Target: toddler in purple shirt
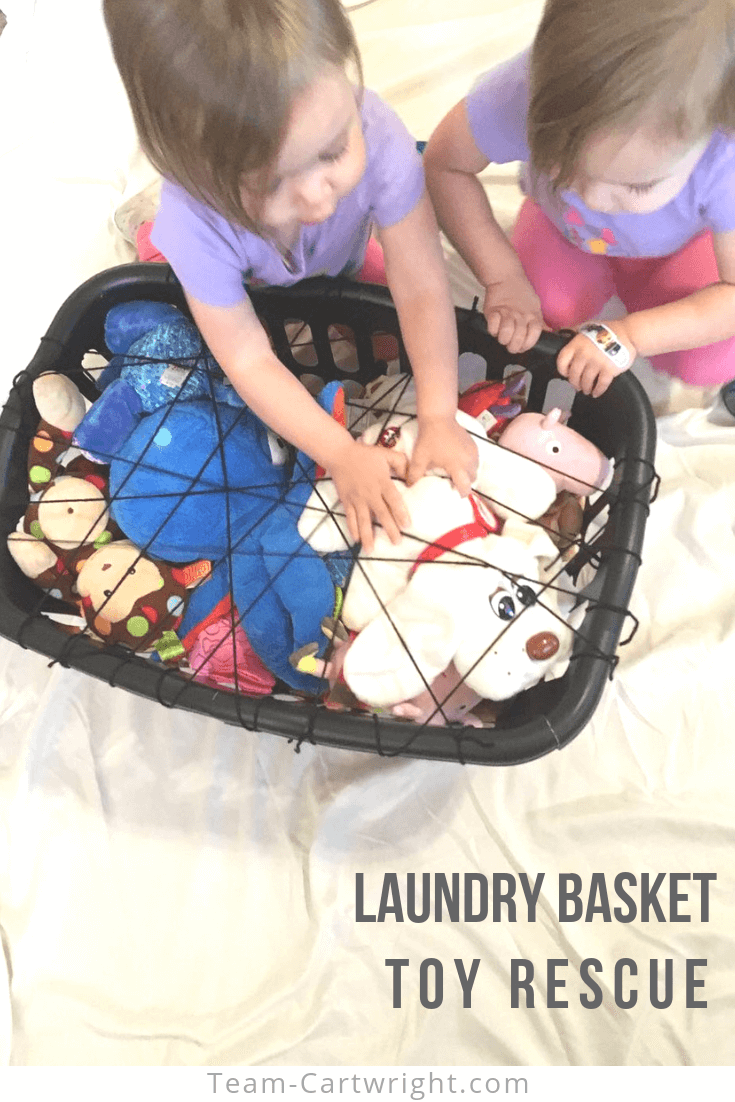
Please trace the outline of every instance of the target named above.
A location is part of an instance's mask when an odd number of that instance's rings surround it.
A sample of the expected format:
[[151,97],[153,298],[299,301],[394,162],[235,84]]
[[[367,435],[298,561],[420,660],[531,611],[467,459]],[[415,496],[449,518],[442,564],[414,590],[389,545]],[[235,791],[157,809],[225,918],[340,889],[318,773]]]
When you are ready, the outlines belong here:
[[[360,59],[352,28],[339,0],[135,0],[104,0],[104,11],[115,58],[127,91],[142,146],[165,180],[151,241],[176,272],[204,341],[246,404],[273,430],[313,458],[334,479],[351,534],[370,551],[376,521],[396,543],[408,518],[391,474],[415,482],[430,466],[444,469],[462,494],[468,493],[477,468],[477,448],[457,422],[457,339],[454,312],[434,213],[424,186],[422,166],[410,137],[398,118],[376,95],[350,82],[347,67],[360,71]],[[419,435],[410,464],[389,449],[364,446],[328,416],[273,352],[247,295],[248,283],[289,284],[312,275],[356,275],[363,266],[372,227],[376,226],[385,257],[385,271],[416,382]]]
[[186,291],[201,302],[217,306],[230,306],[243,300],[243,286],[263,284],[282,287],[316,275],[357,277],[362,270],[373,225],[381,230],[398,224],[416,208],[424,191],[423,167],[413,139],[396,114],[374,92],[365,89],[356,93],[365,149],[365,169],[357,185],[338,202],[332,214],[325,221],[302,225],[290,248],[282,248],[276,241],[232,222],[170,181],[164,182],[159,209],[150,237],[151,241],[172,266]]
[[[608,0],[603,7],[584,0],[548,0],[532,48],[489,72],[440,124],[429,142],[425,159],[428,185],[440,222],[485,288],[484,312],[491,332],[514,353],[532,346],[542,327],[581,327],[581,332],[560,352],[556,366],[578,389],[597,397],[638,354],[651,357],[654,366],[695,385],[723,384],[735,374],[735,5],[717,0]],[[526,197],[510,242],[498,227],[477,176],[488,163],[522,162],[521,181]],[[595,337],[601,327],[595,316],[616,293],[629,313],[608,323],[620,353],[615,359]]]

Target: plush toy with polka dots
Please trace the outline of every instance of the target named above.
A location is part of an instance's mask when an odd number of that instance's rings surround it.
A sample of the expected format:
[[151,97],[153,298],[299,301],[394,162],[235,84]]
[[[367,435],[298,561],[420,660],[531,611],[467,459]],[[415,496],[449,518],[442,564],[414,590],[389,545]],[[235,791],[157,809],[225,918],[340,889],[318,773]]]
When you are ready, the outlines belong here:
[[177,567],[153,560],[128,541],[109,516],[108,468],[87,458],[72,443],[72,436],[87,411],[87,403],[71,379],[61,374],[45,374],[34,380],[33,391],[41,422],[29,446],[28,463],[30,503],[17,528],[8,538],[8,550],[22,571],[51,596],[79,608],[91,634],[104,642],[121,643],[138,652],[156,650],[164,663],[179,663],[185,652],[176,635],[191,589],[209,576],[211,565],[204,560]]
[[82,610],[90,630],[96,637],[107,643],[120,643],[137,652],[156,651],[162,661],[168,664],[177,664],[186,654],[176,633],[181,623],[190,590],[206,579],[211,571],[211,564],[203,560],[180,567],[172,566],[145,556],[130,540],[113,541],[96,551],[83,563],[77,579],[77,590]]
[[30,503],[15,532],[8,539],[9,551],[22,570],[52,596],[76,604],[76,579],[83,562],[99,549],[123,535],[110,517],[108,499],[108,468],[90,460],[72,445],[73,432],[85,414],[87,403],[72,380],[60,374],[43,374],[33,382],[33,394],[41,421],[29,445],[28,472]]

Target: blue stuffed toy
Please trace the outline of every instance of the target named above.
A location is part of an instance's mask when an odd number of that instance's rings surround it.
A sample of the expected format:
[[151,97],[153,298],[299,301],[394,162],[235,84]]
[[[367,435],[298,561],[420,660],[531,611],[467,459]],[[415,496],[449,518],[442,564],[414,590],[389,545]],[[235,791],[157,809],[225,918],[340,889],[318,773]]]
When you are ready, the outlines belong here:
[[[114,307],[108,316],[106,339],[115,356],[101,381],[104,389],[75,433],[75,441],[84,450],[110,464],[111,514],[128,538],[151,555],[174,564],[208,557],[213,567],[211,578],[193,592],[180,633],[182,638],[232,594],[244,630],[254,650],[273,674],[292,687],[315,694],[325,689],[323,681],[292,669],[288,655],[322,636],[321,619],[333,612],[353,551],[329,564],[300,538],[295,524],[313,487],[314,462],[301,452],[290,465],[290,451],[245,405],[223,376],[194,326],[174,308],[155,303],[132,303]],[[329,412],[338,411],[343,396],[339,384],[328,384],[319,399]],[[176,389],[164,375],[174,369],[180,373]]]
[[109,310],[105,322],[105,340],[113,356],[96,383],[104,395],[93,406],[77,434],[79,445],[91,455],[94,451],[99,462],[108,463],[141,417],[173,402],[203,399],[241,409],[244,403],[226,378],[204,343],[196,326],[173,305],[143,300],[119,304]]

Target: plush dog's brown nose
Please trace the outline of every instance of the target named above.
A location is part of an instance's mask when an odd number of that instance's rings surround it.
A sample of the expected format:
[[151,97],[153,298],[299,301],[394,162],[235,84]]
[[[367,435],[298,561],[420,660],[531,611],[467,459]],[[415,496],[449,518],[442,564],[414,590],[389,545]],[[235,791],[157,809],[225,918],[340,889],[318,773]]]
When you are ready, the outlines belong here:
[[526,650],[528,655],[532,660],[539,661],[546,660],[556,654],[559,648],[559,640],[557,636],[550,632],[540,632],[529,638],[526,643]]

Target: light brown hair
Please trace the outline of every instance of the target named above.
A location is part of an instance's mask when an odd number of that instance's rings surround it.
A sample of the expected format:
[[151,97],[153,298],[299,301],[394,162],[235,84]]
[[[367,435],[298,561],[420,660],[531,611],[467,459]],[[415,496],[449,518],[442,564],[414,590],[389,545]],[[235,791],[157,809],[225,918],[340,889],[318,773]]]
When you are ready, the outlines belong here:
[[103,8],[114,56],[129,98],[141,145],[154,166],[165,176],[233,222],[258,231],[241,202],[241,180],[247,172],[263,183],[283,141],[294,100],[323,72],[325,65],[355,66],[360,82],[362,77],[359,52],[351,25],[339,0],[104,0]]
[[717,128],[735,130],[735,0],[547,0],[532,50],[528,134],[532,169],[552,176],[556,189],[570,185],[584,145],[592,136],[606,129],[631,129],[645,119],[660,134],[695,142]]

